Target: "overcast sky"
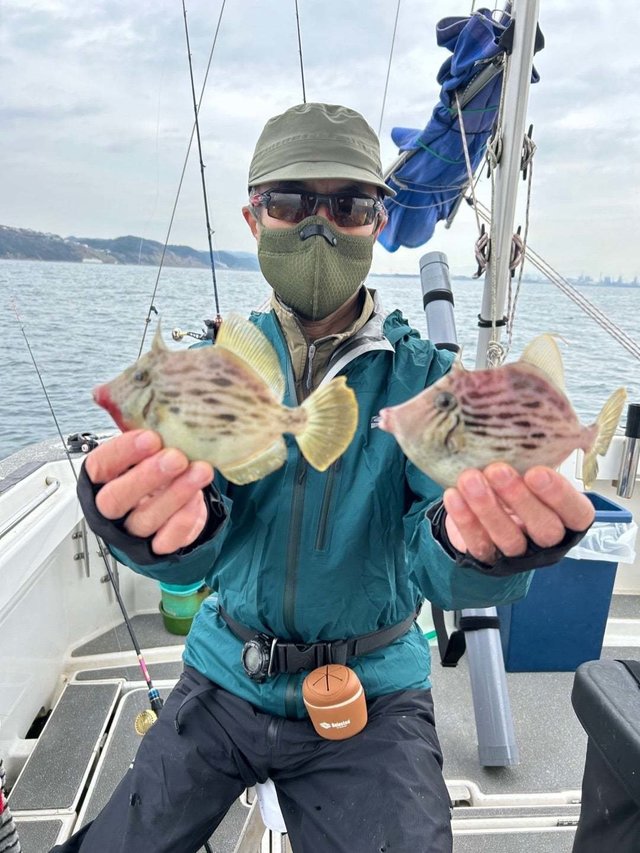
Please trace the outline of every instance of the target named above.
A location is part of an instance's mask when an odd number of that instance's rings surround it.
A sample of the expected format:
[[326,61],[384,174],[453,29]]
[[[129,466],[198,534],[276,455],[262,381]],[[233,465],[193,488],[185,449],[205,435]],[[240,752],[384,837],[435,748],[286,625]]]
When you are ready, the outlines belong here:
[[[75,236],[110,237],[131,234],[164,241],[193,122],[181,1],[171,0],[0,0],[0,224]],[[540,22],[547,45],[534,61],[542,79],[531,90],[528,113],[538,147],[535,162],[529,244],[563,274],[640,276],[640,61],[636,43],[640,12],[636,0],[589,0],[541,0]],[[200,117],[209,200],[217,249],[255,250],[240,211],[246,196],[246,174],[254,143],[267,118],[302,100],[294,0],[227,0]],[[358,110],[378,129],[396,9],[396,0],[299,0],[307,100],[343,103]],[[449,54],[435,43],[435,24],[444,16],[469,14],[470,0],[402,0],[381,135],[384,166],[389,165],[397,154],[389,136],[392,126],[423,127],[438,97],[437,70]],[[206,234],[198,164],[194,148],[170,241],[206,249]],[[188,0],[187,9],[197,91],[201,86],[220,11],[222,0]],[[475,221],[466,209],[448,232],[440,224],[428,248],[446,251],[453,271],[469,275],[474,269]],[[422,249],[391,254],[377,246],[373,272],[415,272]],[[518,223],[524,223],[524,187],[521,183]]]

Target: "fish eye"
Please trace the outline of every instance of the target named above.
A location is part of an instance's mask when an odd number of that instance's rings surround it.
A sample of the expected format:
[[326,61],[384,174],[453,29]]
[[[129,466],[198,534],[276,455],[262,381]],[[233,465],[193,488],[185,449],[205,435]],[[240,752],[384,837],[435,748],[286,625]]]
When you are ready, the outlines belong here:
[[434,400],[434,404],[437,409],[441,411],[446,412],[453,410],[456,407],[457,403],[455,396],[448,392],[439,392]]
[[148,370],[139,370],[134,373],[133,378],[134,382],[141,384],[146,384],[149,380],[149,374]]

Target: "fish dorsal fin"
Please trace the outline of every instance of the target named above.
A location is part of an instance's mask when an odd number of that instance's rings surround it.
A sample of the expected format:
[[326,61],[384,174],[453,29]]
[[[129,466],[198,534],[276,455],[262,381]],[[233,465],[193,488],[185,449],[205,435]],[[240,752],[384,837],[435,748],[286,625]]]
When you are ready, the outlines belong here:
[[164,352],[168,352],[170,350],[164,342],[162,335],[161,326],[161,320],[159,317],[157,326],[152,343],[152,351],[157,354]]
[[458,370],[466,371],[465,367],[462,360],[463,352],[463,348],[461,345],[456,352],[455,357],[452,363],[452,368]]
[[561,392],[566,394],[562,357],[554,335],[546,333],[537,337],[526,346],[521,356],[520,361],[534,366],[543,372]]
[[273,391],[280,403],[283,399],[285,386],[284,378],[275,349],[265,336],[254,324],[237,314],[230,314],[222,323],[218,332],[215,343],[216,347],[222,347],[235,354],[247,363],[264,381]]

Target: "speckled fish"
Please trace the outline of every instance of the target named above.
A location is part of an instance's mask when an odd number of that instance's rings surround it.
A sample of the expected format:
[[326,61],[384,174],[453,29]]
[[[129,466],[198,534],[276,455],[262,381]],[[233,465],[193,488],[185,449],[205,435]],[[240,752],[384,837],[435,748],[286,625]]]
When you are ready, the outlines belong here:
[[505,461],[521,473],[538,464],[555,468],[577,448],[584,450],[582,477],[586,489],[590,488],[597,475],[597,456],[606,453],[618,423],[626,398],[626,389],[620,388],[611,395],[593,424],[586,426],[581,424],[565,393],[562,359],[554,337],[545,333],[528,344],[519,361],[492,369],[465,370],[457,361],[449,373],[406,403],[380,411],[380,428],[394,435],[406,456],[420,469],[443,486],[454,485],[460,473],[467,468],[482,468],[495,461]]
[[148,428],[159,432],[166,447],[179,448],[191,460],[208,460],[229,482],[244,484],[260,479],[283,465],[288,454],[282,433],[293,433],[303,455],[314,468],[323,471],[344,452],[353,437],[357,421],[357,404],[354,392],[347,386],[345,377],[340,376],[316,390],[299,406],[294,408],[283,405],[285,382],[274,348],[258,328],[240,316],[232,315],[222,323],[214,345],[179,351],[165,347],[158,328],[150,351],[112,381],[94,389],[94,400],[107,410],[122,430]]

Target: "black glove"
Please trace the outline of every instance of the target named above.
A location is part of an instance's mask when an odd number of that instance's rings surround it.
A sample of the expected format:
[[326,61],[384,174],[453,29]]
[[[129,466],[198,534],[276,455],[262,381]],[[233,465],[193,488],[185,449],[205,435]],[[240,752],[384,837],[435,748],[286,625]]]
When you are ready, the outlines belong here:
[[431,522],[434,537],[452,559],[460,566],[477,570],[483,574],[498,577],[504,577],[552,565],[560,561],[570,549],[582,539],[591,525],[583,531],[574,531],[567,528],[563,540],[554,546],[546,548],[539,546],[526,535],[527,549],[524,554],[516,557],[508,557],[497,549],[498,557],[493,564],[485,564],[468,553],[459,551],[450,541],[446,529],[445,521],[447,513],[442,501],[438,501],[427,510],[426,515]]
[[226,518],[227,514],[219,492],[212,483],[203,490],[208,516],[204,529],[193,543],[169,555],[157,555],[152,551],[151,544],[154,536],[138,537],[126,532],[124,525],[128,514],[116,520],[109,520],[100,513],[96,506],[95,499],[102,486],[94,484],[90,479],[83,464],[78,478],[77,493],[80,504],[89,526],[95,534],[104,540],[106,544],[123,552],[134,562],[139,565],[151,565],[161,561],[175,562],[181,557],[191,552],[201,545],[212,539]]

